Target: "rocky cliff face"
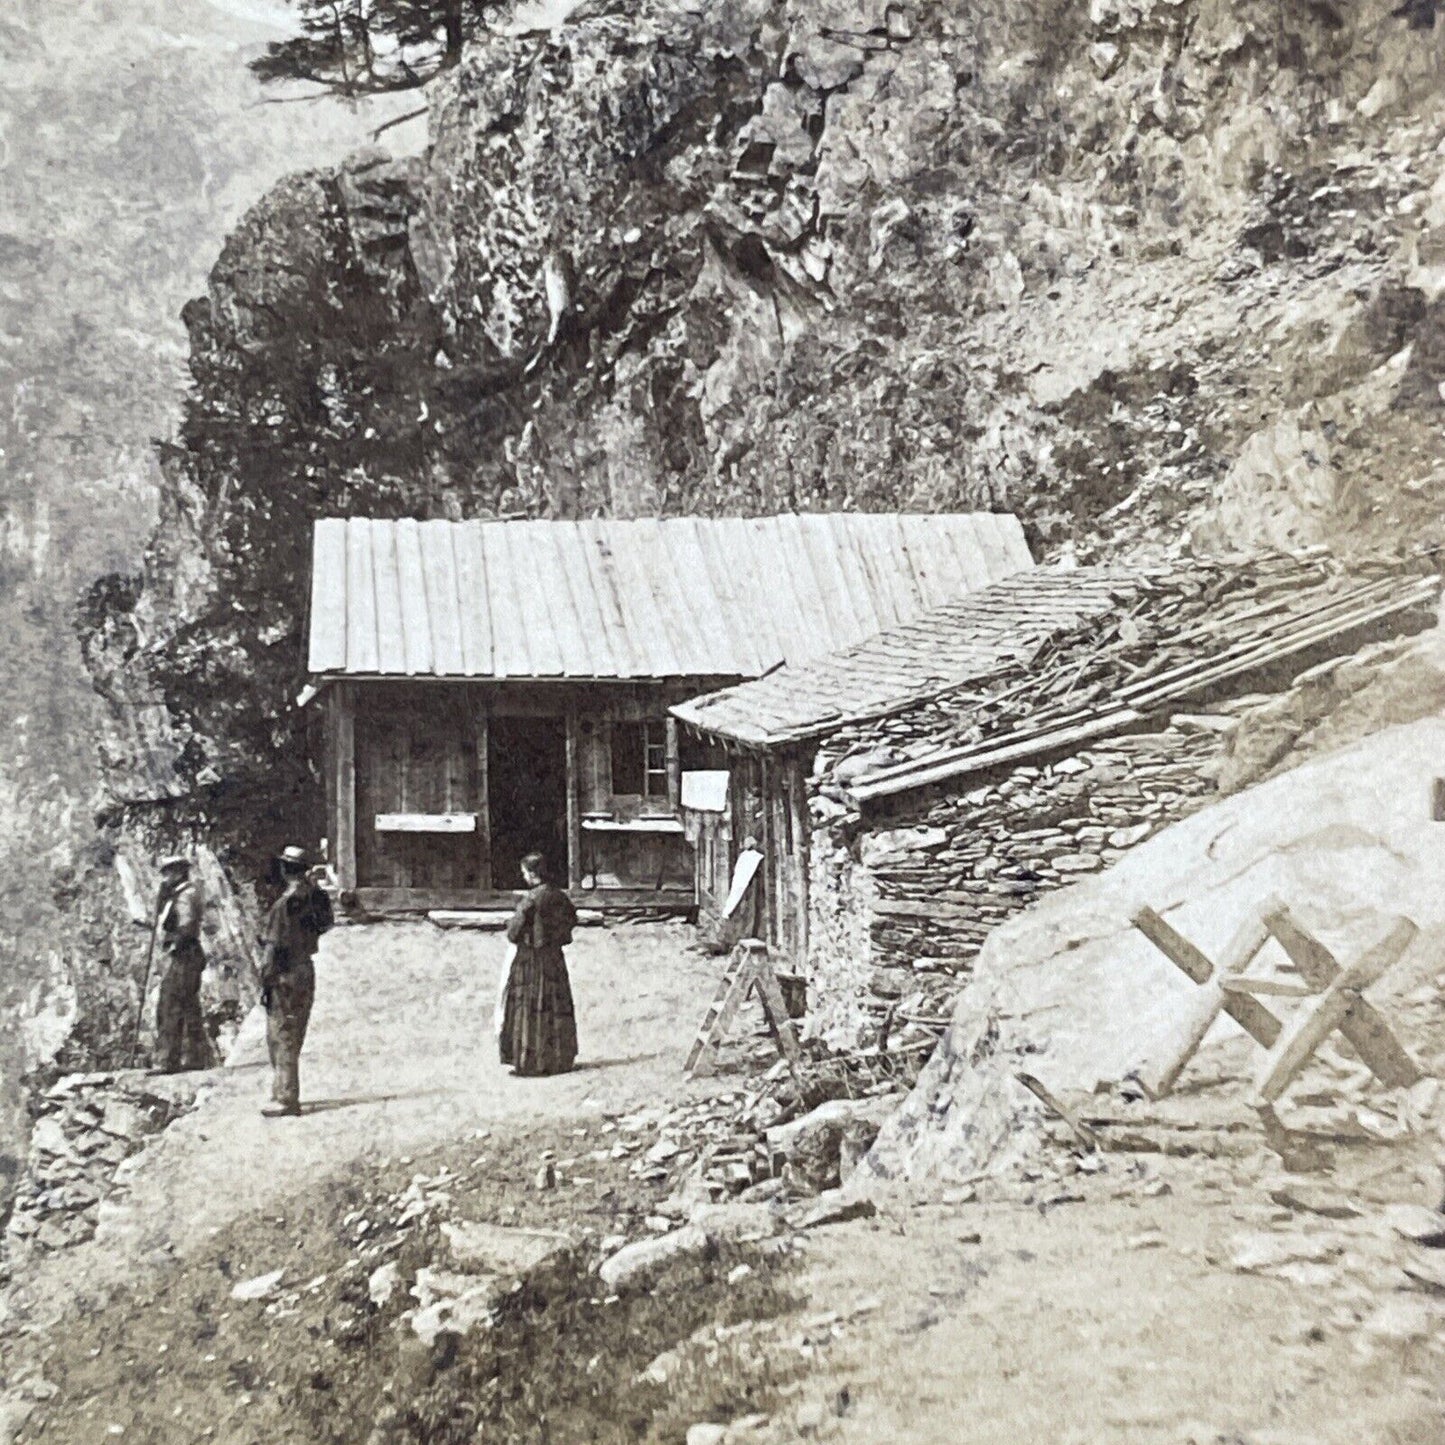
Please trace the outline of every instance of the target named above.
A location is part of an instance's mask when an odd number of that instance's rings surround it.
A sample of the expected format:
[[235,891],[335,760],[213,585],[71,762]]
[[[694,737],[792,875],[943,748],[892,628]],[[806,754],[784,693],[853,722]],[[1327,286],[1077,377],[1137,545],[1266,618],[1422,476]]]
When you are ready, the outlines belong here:
[[488,38],[433,89],[430,148],[414,160],[366,152],[335,171],[290,178],[247,216],[188,313],[193,389],[169,464],[168,511],[139,590],[102,589],[92,596],[88,656],[128,728],[115,762],[167,752],[177,779],[169,798],[255,853],[297,828],[316,832],[298,691],[310,520],[324,514],[621,514],[822,508],[1006,507],[1023,514],[1041,551],[1314,543],[1386,548],[1435,540],[1445,379],[1442,36],[1433,7],[1325,0],[980,0],[972,5],[868,0],[590,0],[555,29]]
[[[148,935],[131,920],[150,912],[155,854],[194,836],[166,804],[174,791],[164,701],[143,675],[131,679],[125,639],[107,657],[108,670],[127,684],[127,706],[107,740],[103,781],[94,740],[106,717],[74,635],[75,596],[99,574],[118,574],[94,599],[128,631],[152,625],[123,604],[139,594],[142,557],[159,512],[170,523],[179,504],[160,476],[153,440],[176,426],[187,352],[179,308],[203,282],[227,229],[288,166],[343,156],[395,109],[263,105],[244,60],[288,22],[286,9],[224,0],[77,0],[60,7],[37,0],[8,0],[0,14],[0,585],[0,1041],[0,1216],[9,1205],[5,1183],[23,1152],[25,1071],[125,1062]],[[166,630],[178,592],[153,569],[144,590],[162,603]]]

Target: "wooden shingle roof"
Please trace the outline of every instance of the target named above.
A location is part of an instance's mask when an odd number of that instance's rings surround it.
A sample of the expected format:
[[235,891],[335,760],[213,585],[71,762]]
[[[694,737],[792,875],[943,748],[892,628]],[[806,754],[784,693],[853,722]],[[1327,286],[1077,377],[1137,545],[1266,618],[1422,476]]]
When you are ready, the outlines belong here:
[[1009,514],[812,514],[743,519],[694,518],[578,521],[439,521],[332,519],[315,524],[308,669],[313,676],[629,679],[733,676],[747,678],[826,654],[1033,565],[1019,521]]
[[1138,584],[1124,571],[1081,568],[1072,570],[1033,569],[933,609],[908,622],[801,666],[790,666],[765,677],[693,699],[671,710],[680,721],[718,739],[765,750],[823,735],[850,723],[883,716],[966,686],[1030,655],[1043,638],[1118,609],[1137,594]]

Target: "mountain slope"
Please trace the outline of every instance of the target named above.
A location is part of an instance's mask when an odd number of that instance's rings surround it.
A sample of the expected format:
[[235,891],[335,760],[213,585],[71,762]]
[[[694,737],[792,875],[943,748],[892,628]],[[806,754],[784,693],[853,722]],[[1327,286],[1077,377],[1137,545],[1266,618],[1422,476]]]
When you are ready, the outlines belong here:
[[[43,1025],[4,1042],[7,1091],[19,1069],[55,1048],[78,1004],[96,994],[129,1015],[145,937],[130,925],[109,839],[90,826],[101,782],[95,744],[102,716],[73,633],[76,597],[97,575],[137,573],[156,518],[161,484],[153,440],[173,430],[186,377],[186,344],[179,310],[201,280],[227,228],[288,166],[333,160],[363,140],[381,116],[334,105],[266,104],[245,69],[245,58],[291,21],[285,6],[134,0],[122,7],[84,0],[58,7],[31,0],[11,0],[0,17],[0,495],[0,725],[9,745],[0,756],[0,955],[5,965],[8,1017],[41,1013]],[[112,1047],[106,1024],[77,1043],[79,1050]]]

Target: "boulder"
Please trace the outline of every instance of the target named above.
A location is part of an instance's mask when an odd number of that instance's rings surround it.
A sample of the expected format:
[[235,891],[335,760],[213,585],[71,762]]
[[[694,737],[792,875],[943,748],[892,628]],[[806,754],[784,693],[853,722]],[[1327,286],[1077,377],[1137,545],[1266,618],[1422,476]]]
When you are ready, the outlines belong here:
[[377,1308],[383,1308],[391,1299],[400,1283],[400,1267],[397,1261],[392,1260],[373,1271],[368,1280],[368,1297]]
[[249,1278],[234,1285],[230,1293],[231,1300],[253,1302],[269,1299],[277,1293],[285,1273],[284,1268],[261,1275]]
[[690,1224],[652,1239],[639,1240],[626,1246],[603,1262],[598,1273],[603,1283],[614,1291],[636,1288],[650,1282],[678,1260],[702,1255],[710,1248],[710,1241],[707,1232],[697,1225]]
[[845,1135],[850,1139],[850,1162],[855,1162],[870,1147],[884,1121],[900,1101],[897,1096],[882,1096],[859,1100],[843,1099],[829,1101],[796,1120],[767,1130],[768,1147],[782,1160],[782,1174],[788,1185],[800,1193],[816,1194],[841,1183]]
[[691,1211],[688,1223],[703,1230],[711,1240],[736,1242],[769,1238],[781,1232],[786,1226],[784,1210],[768,1203],[727,1202],[700,1204]]
[[477,1275],[424,1267],[419,1270],[411,1292],[419,1301],[420,1306],[410,1317],[410,1329],[428,1347],[442,1334],[466,1335],[478,1328],[490,1324],[494,1305],[506,1288],[505,1282],[496,1275]]
[[449,1258],[459,1269],[508,1276],[523,1276],[571,1249],[571,1241],[567,1235],[558,1232],[497,1225],[481,1221],[443,1222],[441,1229],[447,1240]]
[[806,1230],[873,1216],[877,1211],[873,1202],[865,1196],[857,1195],[841,1189],[834,1189],[826,1192],[804,1208],[794,1214],[793,1221],[797,1229]]

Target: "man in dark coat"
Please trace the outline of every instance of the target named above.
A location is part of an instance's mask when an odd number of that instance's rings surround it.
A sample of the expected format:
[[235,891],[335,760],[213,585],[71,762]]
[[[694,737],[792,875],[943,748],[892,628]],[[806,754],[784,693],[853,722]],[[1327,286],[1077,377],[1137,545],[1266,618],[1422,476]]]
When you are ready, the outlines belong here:
[[304,1042],[315,990],[314,958],[321,935],[332,927],[334,920],[329,896],[309,878],[304,851],[294,846],[285,848],[278,860],[285,891],[268,912],[263,941],[262,1002],[267,1012],[267,1040],[273,1072],[273,1105],[262,1111],[269,1117],[300,1116],[299,1055]]
[[200,939],[203,908],[199,887],[191,877],[191,864],[185,856],[173,855],[162,860],[157,929],[167,964],[159,993],[157,1012],[157,1038],[160,1072],[173,1073],[210,1067],[213,1059],[202,1016],[200,992],[206,960]]

